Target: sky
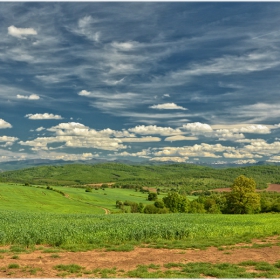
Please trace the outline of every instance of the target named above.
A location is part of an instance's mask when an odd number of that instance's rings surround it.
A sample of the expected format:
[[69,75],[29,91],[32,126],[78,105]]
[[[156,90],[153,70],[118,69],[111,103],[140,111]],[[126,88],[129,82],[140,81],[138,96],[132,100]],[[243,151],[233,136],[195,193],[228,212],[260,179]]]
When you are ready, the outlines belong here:
[[94,159],[160,162],[213,163],[255,163],[259,161],[280,162],[280,3],[276,2],[77,2],[0,2],[0,162],[31,159],[70,160],[87,160]]

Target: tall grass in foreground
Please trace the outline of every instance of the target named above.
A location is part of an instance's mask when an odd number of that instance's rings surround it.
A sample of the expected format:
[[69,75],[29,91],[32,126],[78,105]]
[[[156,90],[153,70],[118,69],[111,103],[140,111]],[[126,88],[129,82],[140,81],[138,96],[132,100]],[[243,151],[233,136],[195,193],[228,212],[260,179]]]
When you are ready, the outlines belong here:
[[137,214],[107,215],[71,214],[27,213],[22,213],[14,211],[0,211],[0,244],[4,245],[19,244],[27,246],[38,244],[46,244],[54,246],[77,245],[93,244],[98,247],[102,247],[105,245],[113,245],[131,241],[139,243],[146,242],[156,242],[172,240],[185,240],[187,245],[187,243],[201,240],[218,240],[226,242],[226,240],[259,237],[272,235],[280,233],[279,215],[264,214],[262,215],[220,215],[186,214],[149,215]]

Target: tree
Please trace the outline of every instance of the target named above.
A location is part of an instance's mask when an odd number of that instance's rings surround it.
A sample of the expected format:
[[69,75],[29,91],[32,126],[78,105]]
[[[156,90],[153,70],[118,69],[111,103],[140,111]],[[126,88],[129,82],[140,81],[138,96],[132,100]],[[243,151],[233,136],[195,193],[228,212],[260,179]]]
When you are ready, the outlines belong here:
[[231,188],[231,192],[226,195],[227,203],[226,212],[233,214],[243,214],[256,213],[260,211],[260,195],[256,193],[256,182],[251,178],[247,178],[244,174],[235,179]]
[[148,199],[150,201],[156,201],[157,199],[157,193],[155,193],[151,192],[150,194],[149,192]]
[[168,193],[168,196],[163,198],[164,205],[171,211],[169,212],[175,212],[186,213],[188,212],[190,203],[187,197],[183,196],[176,192],[172,192]]

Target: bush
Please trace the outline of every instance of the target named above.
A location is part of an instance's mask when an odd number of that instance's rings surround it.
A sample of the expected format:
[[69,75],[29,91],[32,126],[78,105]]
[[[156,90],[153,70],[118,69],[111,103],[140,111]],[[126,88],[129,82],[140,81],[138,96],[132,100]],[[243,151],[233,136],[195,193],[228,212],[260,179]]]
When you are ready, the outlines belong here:
[[149,193],[148,198],[149,201],[153,201],[157,200],[157,193]]
[[161,200],[156,200],[154,203],[155,207],[160,208],[161,208],[161,209],[165,207],[164,202]]

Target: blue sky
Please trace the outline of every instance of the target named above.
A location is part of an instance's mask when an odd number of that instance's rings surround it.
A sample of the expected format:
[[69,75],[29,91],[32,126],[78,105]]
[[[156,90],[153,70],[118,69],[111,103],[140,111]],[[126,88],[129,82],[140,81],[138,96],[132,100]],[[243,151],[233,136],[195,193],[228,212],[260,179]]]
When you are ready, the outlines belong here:
[[0,2],[0,161],[41,158],[47,159],[84,160],[95,158],[112,160],[117,159],[126,159],[134,161],[171,162],[254,163],[260,161],[279,162],[280,155],[280,3],[274,2],[130,2]]

